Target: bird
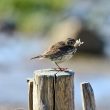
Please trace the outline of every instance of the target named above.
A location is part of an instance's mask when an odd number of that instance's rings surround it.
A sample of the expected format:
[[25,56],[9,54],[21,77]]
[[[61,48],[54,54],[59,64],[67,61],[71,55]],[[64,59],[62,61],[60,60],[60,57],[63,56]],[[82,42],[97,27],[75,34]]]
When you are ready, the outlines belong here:
[[61,63],[72,58],[72,57],[76,52],[78,47],[84,43],[85,42],[81,42],[80,39],[76,40],[73,38],[67,38],[66,40],[62,41],[60,41],[51,46],[49,49],[42,54],[35,57],[31,58],[31,60],[34,59],[38,58],[39,59],[45,59],[43,58],[49,59],[55,63],[57,65],[58,69],[62,71],[66,69],[65,68],[61,68],[59,65],[59,63]]

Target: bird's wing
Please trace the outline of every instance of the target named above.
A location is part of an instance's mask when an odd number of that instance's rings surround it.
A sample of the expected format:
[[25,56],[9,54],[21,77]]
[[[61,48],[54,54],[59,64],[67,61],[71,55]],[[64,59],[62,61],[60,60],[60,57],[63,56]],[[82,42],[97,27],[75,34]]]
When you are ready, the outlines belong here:
[[65,42],[61,41],[62,42],[57,42],[57,43],[53,45],[45,52],[44,53],[43,55],[48,56],[49,54],[49,56],[56,53],[60,51],[60,47],[61,48],[65,46]]
[[47,53],[49,51],[53,51],[58,49],[64,46],[65,46],[65,42],[61,41],[62,42],[58,42],[51,46],[45,53]]
[[74,47],[72,46],[63,45],[63,46],[58,47],[60,48],[52,48],[51,50],[44,54],[45,57],[53,59],[53,58],[57,58],[63,56],[61,55],[66,55],[72,53],[73,53],[74,49]]
[[63,41],[59,42],[58,42],[50,47],[50,50],[56,48],[60,48],[64,46],[65,46],[65,42]]

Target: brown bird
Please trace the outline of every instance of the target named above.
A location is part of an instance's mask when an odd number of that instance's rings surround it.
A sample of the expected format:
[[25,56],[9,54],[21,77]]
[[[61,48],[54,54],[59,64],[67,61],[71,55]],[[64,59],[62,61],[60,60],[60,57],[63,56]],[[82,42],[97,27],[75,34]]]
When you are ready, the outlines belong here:
[[79,40],[76,40],[72,38],[68,38],[64,41],[62,41],[58,42],[50,47],[47,51],[40,55],[32,58],[31,59],[39,58],[40,59],[46,58],[51,60],[52,61],[57,65],[60,70],[64,70],[64,68],[62,68],[57,64],[63,62],[70,59],[74,54],[77,50],[77,47],[84,43],[85,42],[81,42],[79,38]]

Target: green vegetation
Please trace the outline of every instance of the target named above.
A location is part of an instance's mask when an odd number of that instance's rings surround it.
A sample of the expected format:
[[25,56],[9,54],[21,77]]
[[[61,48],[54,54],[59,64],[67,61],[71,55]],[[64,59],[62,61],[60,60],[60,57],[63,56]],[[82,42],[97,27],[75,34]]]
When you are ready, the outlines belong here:
[[10,21],[8,20],[14,21],[17,25],[19,29],[19,30],[24,31],[33,32],[31,31],[38,32],[39,32],[45,29],[54,23],[55,19],[58,18],[59,14],[60,16],[61,14],[68,5],[70,2],[70,0],[0,0],[0,21],[6,20]]

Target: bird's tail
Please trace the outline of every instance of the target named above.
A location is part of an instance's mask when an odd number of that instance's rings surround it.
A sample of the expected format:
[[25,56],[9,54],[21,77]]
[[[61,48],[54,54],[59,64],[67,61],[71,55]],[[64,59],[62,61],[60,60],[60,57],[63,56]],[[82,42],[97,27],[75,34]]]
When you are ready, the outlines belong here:
[[40,56],[32,57],[31,60],[38,58],[42,59],[43,57],[43,55],[38,55]]

